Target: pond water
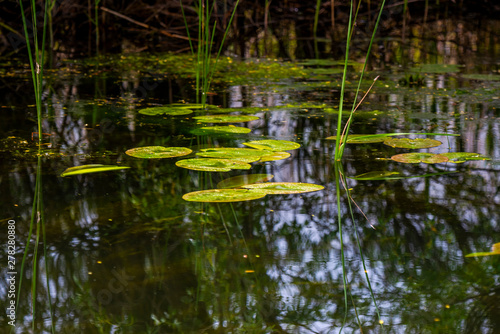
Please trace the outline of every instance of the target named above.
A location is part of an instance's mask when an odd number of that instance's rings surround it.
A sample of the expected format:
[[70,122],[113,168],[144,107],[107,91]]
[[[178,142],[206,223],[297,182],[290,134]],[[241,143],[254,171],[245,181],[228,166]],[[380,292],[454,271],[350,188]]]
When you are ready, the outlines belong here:
[[[340,91],[341,64],[331,61],[289,62],[265,59],[238,60],[226,58],[220,62],[208,103],[225,110],[194,110],[192,114],[154,116],[138,113],[141,109],[175,103],[195,103],[193,67],[190,56],[159,55],[124,55],[113,58],[65,62],[59,69],[46,72],[43,112],[44,149],[40,160],[36,155],[36,117],[29,74],[21,64],[9,64],[1,69],[6,91],[0,96],[1,158],[0,163],[2,240],[7,240],[8,225],[16,225],[16,290],[21,284],[20,301],[16,310],[16,333],[50,332],[52,322],[56,333],[360,333],[494,333],[500,331],[499,256],[465,257],[472,252],[488,252],[499,241],[500,203],[500,78],[498,61],[490,58],[477,67],[448,63],[376,68],[367,73],[361,90],[364,94],[376,76],[380,77],[354,116],[351,134],[400,133],[446,133],[460,136],[418,135],[406,137],[439,139],[441,146],[416,150],[391,147],[382,143],[348,144],[340,165],[334,165],[335,141],[325,139],[336,134]],[[301,144],[286,159],[251,163],[251,169],[226,172],[203,172],[176,167],[176,163],[210,147],[244,147],[245,142],[265,139],[286,140]],[[228,203],[202,203],[183,200],[186,193],[215,188],[223,179],[246,174],[273,174],[272,182],[297,182],[321,185],[325,189],[309,193],[268,195],[256,200]],[[192,134],[199,127],[224,124],[201,123],[192,117],[222,112],[234,115],[253,115],[260,119],[231,124],[252,130],[247,134]],[[402,163],[390,160],[393,155],[411,152],[475,152],[491,159],[459,163]],[[192,155],[163,159],[140,159],[124,154],[128,149],[145,146],[186,147],[193,150]],[[41,168],[44,228],[30,230],[37,166]],[[120,165],[130,169],[60,177],[66,168],[89,164]],[[344,107],[350,110],[361,65],[352,62]],[[387,172],[391,179],[354,179],[368,172]],[[7,246],[1,253],[2,273],[7,277]],[[4,279],[0,295],[8,306],[9,286]],[[29,243],[22,283],[19,279],[24,248]],[[337,167],[342,169],[350,197],[339,180]],[[5,332],[11,329],[4,311],[0,317]],[[33,275],[37,276],[35,296],[31,293]],[[33,246],[39,237],[38,253]]]

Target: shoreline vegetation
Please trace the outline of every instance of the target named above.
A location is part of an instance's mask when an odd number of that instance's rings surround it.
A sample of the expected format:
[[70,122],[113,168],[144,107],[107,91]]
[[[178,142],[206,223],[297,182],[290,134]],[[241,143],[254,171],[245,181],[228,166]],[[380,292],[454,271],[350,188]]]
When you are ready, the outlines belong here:
[[[55,58],[83,58],[93,56],[99,53],[146,52],[190,52],[189,37],[186,31],[186,22],[192,37],[197,35],[198,17],[194,1],[143,2],[89,1],[75,1],[69,2],[52,0],[48,26],[48,55]],[[238,1],[223,0],[214,7],[212,15],[216,21],[214,44],[211,50],[220,50],[223,34],[231,23],[230,32],[221,50],[226,53],[243,58],[254,57],[275,57],[287,59],[343,57],[349,17],[349,2],[326,0],[322,2],[311,0],[298,3],[293,1],[242,1],[237,7],[232,22],[231,15]],[[444,38],[467,51],[482,48],[477,44],[496,42],[500,39],[500,32],[492,23],[499,17],[500,5],[486,1],[389,1],[385,7],[378,32],[377,47],[374,51],[382,58],[391,41],[404,46],[416,37],[424,42],[438,42]],[[3,3],[0,15],[0,57],[24,56],[26,44],[17,2]],[[366,52],[381,1],[367,1],[360,3],[352,49],[362,55]],[[38,7],[42,7],[42,2],[37,0]],[[477,34],[464,33],[476,30]],[[31,16],[28,9],[26,9],[27,17]],[[184,14],[181,9],[181,2],[184,7]]]

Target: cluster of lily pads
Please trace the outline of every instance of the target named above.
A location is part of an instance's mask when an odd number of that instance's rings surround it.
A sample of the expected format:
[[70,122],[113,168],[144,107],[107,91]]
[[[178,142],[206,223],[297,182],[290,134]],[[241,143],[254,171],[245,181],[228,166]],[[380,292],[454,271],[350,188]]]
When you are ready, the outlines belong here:
[[[216,172],[227,172],[234,169],[247,170],[251,168],[250,163],[260,161],[260,162],[280,160],[290,157],[290,153],[284,151],[298,149],[301,145],[295,142],[280,140],[261,140],[243,143],[250,148],[208,148],[196,153],[197,158],[183,159],[176,162],[176,166],[197,171]],[[218,184],[218,189],[214,189],[192,192],[184,195],[183,199],[188,201],[205,202],[232,202],[258,199],[270,194],[287,194],[308,192],[320,190],[325,187],[313,184],[286,182],[272,182],[260,183],[270,180],[274,175],[266,174],[253,174],[226,179]],[[192,153],[192,149],[181,147],[148,146],[135,148],[125,151],[127,155],[139,158],[169,158],[185,156]]]
[[[252,162],[264,162],[280,160],[290,157],[289,151],[299,148],[300,144],[294,142],[282,140],[260,140],[243,143],[247,148],[219,147],[201,149],[196,154],[196,158],[182,159],[176,162],[176,166],[197,171],[216,172],[227,172],[233,170],[249,170]],[[229,202],[251,200],[261,198],[268,194],[284,194],[308,192],[320,190],[325,187],[319,185],[302,183],[287,183],[265,182],[274,176],[265,174],[258,174],[254,176],[249,175],[228,179],[227,183],[219,184],[218,189],[203,190],[186,194],[182,197],[187,201],[210,202]],[[238,123],[251,121],[260,118],[256,116],[223,114],[234,110],[196,104],[174,104],[166,106],[147,108],[139,111],[140,115],[157,116],[165,115],[174,116],[191,114],[197,109],[212,111],[217,111],[217,115],[208,115],[192,117],[200,124],[209,123]],[[348,136],[346,143],[350,144],[371,143],[381,143],[396,148],[419,149],[436,147],[442,144],[440,141],[427,138],[394,138],[394,136],[409,135],[411,133],[389,133],[385,134],[375,134],[353,135]],[[390,159],[404,163],[426,163],[430,164],[447,162],[460,163],[470,160],[489,160],[489,158],[477,153],[459,152],[453,152],[437,154],[417,152],[393,155]],[[147,146],[129,149],[125,153],[130,156],[142,159],[155,159],[181,157],[194,153],[191,149],[184,147]],[[217,125],[198,128],[192,131],[194,135],[248,133],[251,129],[229,125]],[[60,175],[64,176],[130,168],[125,166],[88,165],[69,168]],[[369,180],[393,178],[397,172],[382,172],[376,171],[352,177],[361,180]],[[457,136],[452,134],[420,133],[424,135],[434,135]],[[336,139],[334,136],[325,139]]]
[[[385,134],[354,134],[348,136],[346,143],[352,144],[382,143],[394,148],[417,149],[422,149],[440,146],[443,143],[435,139],[425,138],[394,138],[394,136],[407,135],[415,135],[415,133],[389,133]],[[464,152],[451,152],[435,154],[433,153],[418,152],[414,153],[403,153],[392,156],[389,160],[405,163],[423,163],[430,164],[451,162],[452,163],[461,163],[473,160],[490,160],[492,159],[478,153]],[[374,171],[351,177],[357,180],[381,180],[407,178],[406,177],[396,176],[400,173],[391,171]],[[423,135],[459,136],[454,134],[424,133],[416,133]],[[335,136],[325,138],[331,140],[336,140]]]
[[[382,143],[394,148],[421,149],[430,148],[439,146],[443,143],[435,139],[425,138],[395,138],[392,136],[409,135],[412,133],[388,133],[390,134],[349,135],[346,143],[356,144],[365,143]],[[419,153],[405,153],[392,156],[390,159],[398,162],[407,163],[426,163],[430,164],[448,162],[457,163],[461,163],[472,160],[491,160],[487,157],[478,153],[462,152],[452,152],[435,154],[431,153]],[[453,134],[425,133],[429,135],[458,136]],[[334,136],[325,138],[335,140],[336,138]]]
[[[282,140],[261,140],[242,143],[248,147],[243,148],[223,147],[205,148],[196,153],[196,158],[182,159],[176,162],[176,166],[197,171],[214,172],[227,172],[233,170],[249,170],[252,162],[264,162],[280,160],[290,157],[290,153],[286,152],[301,147],[298,143]],[[184,195],[183,199],[188,201],[205,202],[232,202],[258,199],[270,194],[290,194],[310,192],[324,189],[323,186],[313,184],[292,182],[266,182],[275,176],[268,174],[250,174],[227,179],[218,184],[218,189],[214,189],[192,192]],[[194,153],[190,148],[179,147],[147,146],[129,149],[125,153],[130,156],[142,159],[156,159],[182,157]],[[192,117],[199,123],[238,123],[251,121],[260,118],[256,116],[236,115],[226,115],[224,109],[206,105],[205,110],[217,110],[219,114]],[[176,116],[189,114],[203,107],[199,104],[175,104],[167,106],[147,108],[139,111],[140,114],[152,116],[163,115]],[[225,126],[218,125],[201,127],[192,131],[195,135],[241,133],[249,133],[250,129],[231,125]],[[130,168],[123,166],[86,165],[69,168],[60,175],[64,176]]]

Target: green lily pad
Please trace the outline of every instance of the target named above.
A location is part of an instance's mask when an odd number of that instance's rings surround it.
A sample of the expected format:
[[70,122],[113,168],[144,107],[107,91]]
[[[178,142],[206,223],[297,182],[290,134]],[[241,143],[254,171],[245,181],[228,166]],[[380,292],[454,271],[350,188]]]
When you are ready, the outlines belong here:
[[433,139],[425,138],[418,138],[414,139],[406,138],[388,138],[383,141],[384,144],[392,147],[414,149],[418,149],[434,147],[438,146],[442,144],[442,142]]
[[490,252],[480,252],[467,254],[465,257],[472,257],[485,256],[496,255],[500,255],[500,243],[495,243],[492,247],[492,251]]
[[267,194],[285,194],[302,193],[318,191],[324,189],[324,187],[320,185],[305,183],[279,182],[270,182],[268,183],[262,183],[246,185],[242,186],[243,188],[250,189]]
[[417,66],[410,69],[411,72],[436,73],[434,74],[447,73],[452,73],[459,72],[460,70],[458,65],[452,64],[422,64],[424,65]]
[[192,130],[191,133],[197,135],[201,135],[222,134],[245,134],[251,132],[251,129],[242,127],[238,127],[230,125],[231,126],[214,126],[204,127]]
[[181,107],[162,106],[164,107],[155,107],[143,109],[139,110],[139,113],[145,115],[153,116],[160,115],[170,115],[172,116],[185,115],[193,113],[193,110],[182,107]]
[[244,185],[258,183],[265,182],[273,178],[275,176],[271,174],[249,174],[247,175],[241,175],[229,178],[222,181],[217,184],[217,188],[221,189],[234,188],[238,188]]
[[204,104],[206,105],[204,105],[200,103],[174,103],[167,106],[170,107],[175,108],[194,109],[217,109],[217,106],[211,105]]
[[448,161],[448,157],[439,154],[425,153],[407,153],[403,154],[400,154],[392,156],[391,159],[398,162],[407,163],[421,163],[419,162],[430,164],[446,162]]
[[250,121],[259,119],[260,118],[256,116],[234,115],[208,115],[204,116],[198,116],[192,118],[195,119],[199,122],[202,123],[235,123],[248,122]]
[[125,153],[130,156],[137,157],[135,158],[150,159],[169,158],[183,156],[193,153],[191,149],[183,147],[173,147],[151,146],[147,146],[145,147],[140,147],[127,150]]
[[246,148],[209,148],[207,149],[202,149],[201,152],[197,153],[198,156],[209,158],[228,159],[236,160],[246,162],[254,162],[259,160],[263,157],[273,155],[268,151]]
[[394,175],[396,175],[400,174],[399,172],[387,171],[374,171],[365,173],[352,177],[350,177],[351,179],[360,180],[384,180]]
[[280,151],[284,151],[293,150],[299,148],[301,145],[297,143],[289,141],[281,140],[258,140],[260,141],[255,141],[243,143],[245,145],[257,149],[261,150]]
[[500,75],[492,74],[462,74],[462,77],[468,79],[482,81],[499,81],[500,79]]
[[211,190],[198,191],[185,194],[182,198],[187,201],[200,202],[233,202],[246,201],[258,199],[263,197],[267,194],[259,192],[255,192],[244,189],[209,189]]
[[74,167],[67,168],[61,175],[62,177],[76,175],[92,173],[103,172],[117,170],[121,170],[131,168],[127,166],[104,165],[100,164],[88,164],[90,165],[85,165]]
[[490,158],[485,156],[478,153],[460,152],[451,152],[449,153],[443,153],[440,155],[446,156],[449,160],[447,161],[454,163],[462,163],[466,161],[477,160],[491,160]]
[[264,162],[281,160],[290,157],[290,153],[286,152],[272,152],[271,154],[263,156],[262,157],[260,160],[260,162]]
[[[349,135],[347,139],[347,143],[352,144],[374,143],[382,142],[387,139],[392,138],[385,134],[370,134],[366,135],[362,134],[351,134],[353,135]],[[331,136],[324,139],[331,140],[336,140],[336,136]]]
[[217,109],[217,112],[220,113],[229,113],[233,112],[244,113],[248,114],[249,113],[254,114],[260,112],[266,111],[266,109],[261,107],[244,107],[242,108],[221,108]]
[[245,162],[235,160],[225,159],[185,159],[176,162],[176,166],[188,169],[200,171],[221,172],[225,172],[229,171],[233,169],[250,169],[251,165]]

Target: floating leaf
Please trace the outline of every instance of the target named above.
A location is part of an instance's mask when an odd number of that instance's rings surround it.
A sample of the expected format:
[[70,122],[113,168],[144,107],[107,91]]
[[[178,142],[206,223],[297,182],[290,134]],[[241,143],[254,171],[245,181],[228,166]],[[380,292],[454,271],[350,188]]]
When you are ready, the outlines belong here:
[[248,122],[250,121],[259,119],[260,118],[256,116],[234,115],[208,115],[204,116],[200,116],[194,117],[192,118],[195,119],[199,122],[204,123],[233,123]]
[[492,247],[492,251],[490,252],[480,252],[467,254],[466,257],[472,257],[485,256],[496,255],[500,255],[500,243],[495,243]]
[[245,134],[251,132],[251,129],[242,127],[238,127],[230,125],[231,126],[212,126],[195,129],[191,131],[192,134],[199,135],[221,134]]
[[196,104],[197,103],[174,103],[167,106],[170,107],[175,108],[194,109],[208,109],[206,108],[213,109],[217,109],[217,107],[213,105],[208,105],[206,104],[204,105],[200,103]]
[[418,138],[414,139],[406,138],[388,138],[383,141],[384,144],[392,147],[414,149],[418,149],[434,147],[438,146],[442,144],[442,142],[433,139],[425,138]]
[[236,188],[240,187],[244,185],[258,183],[265,182],[273,178],[275,176],[271,174],[250,174],[246,175],[241,175],[229,178],[222,181],[217,184],[217,188],[221,189],[228,188]]
[[242,108],[221,108],[217,109],[217,112],[220,113],[229,113],[233,112],[244,113],[252,113],[252,114],[265,111],[267,110],[265,108],[257,107],[244,107]]
[[449,160],[447,161],[454,163],[462,163],[466,161],[477,160],[491,160],[490,158],[482,155],[478,153],[460,152],[451,152],[449,153],[443,153],[440,155],[446,156]]
[[117,170],[121,170],[130,168],[131,167],[123,166],[108,165],[94,164],[88,164],[90,165],[85,165],[67,168],[61,175],[62,177],[67,176],[83,174],[110,171]]
[[147,146],[145,147],[141,147],[130,149],[125,152],[127,155],[132,156],[138,158],[148,159],[169,158],[183,156],[190,154],[192,151],[191,149],[183,147],[173,147],[151,146]]
[[286,152],[273,152],[272,154],[266,155],[261,157],[260,162],[262,162],[275,161],[285,159],[289,157],[290,157],[290,153]]
[[251,165],[245,162],[227,159],[185,159],[176,162],[176,166],[188,169],[201,171],[220,172],[225,172],[229,171],[233,169],[250,169]]
[[[387,133],[383,134],[353,134],[348,136],[347,143],[369,143],[382,142],[389,138],[393,136],[410,135],[429,135],[452,136],[460,136],[457,134],[435,133]],[[336,140],[336,136],[332,136],[325,138],[331,140]]]
[[[347,139],[347,143],[352,144],[371,143],[375,143],[382,142],[387,139],[390,138],[387,134],[370,134],[366,135],[362,134],[351,134],[353,135],[349,135]],[[326,137],[327,140],[336,140],[336,136]]]
[[241,161],[246,162],[254,162],[260,160],[262,157],[271,155],[269,151],[258,150],[254,149],[246,148],[210,148],[208,149],[202,149],[201,152],[197,153],[198,156],[210,158],[229,159]]
[[281,140],[258,140],[260,141],[255,141],[243,143],[243,145],[244,145],[261,150],[280,151],[284,151],[293,150],[299,148],[301,145],[297,143],[289,141]]
[[411,68],[410,71],[413,72],[434,73],[438,74],[441,73],[452,73],[459,72],[460,70],[458,65],[452,64],[423,64],[423,65],[416,67]]
[[500,79],[500,75],[492,74],[462,74],[462,77],[467,79],[483,81],[499,81]]
[[235,202],[253,200],[261,198],[267,194],[260,192],[254,192],[249,190],[243,189],[212,189],[210,190],[198,191],[185,194],[182,198],[187,201],[202,202]]
[[181,115],[185,115],[193,113],[193,110],[182,107],[181,107],[162,106],[164,107],[155,107],[143,109],[139,110],[139,113],[145,115],[153,116],[158,115],[169,115],[174,116]]
[[398,162],[407,163],[426,163],[430,164],[446,162],[449,161],[447,157],[439,154],[425,153],[406,153],[404,154],[400,154],[392,156],[391,159]]
[[383,180],[387,179],[391,176],[393,175],[397,175],[401,174],[399,172],[387,171],[374,171],[365,173],[352,177],[349,178],[353,179],[358,180]]
[[264,183],[252,184],[243,186],[243,188],[250,189],[268,194],[286,194],[301,193],[317,191],[324,189],[324,187],[320,185],[305,183],[279,182],[270,182],[268,183]]

